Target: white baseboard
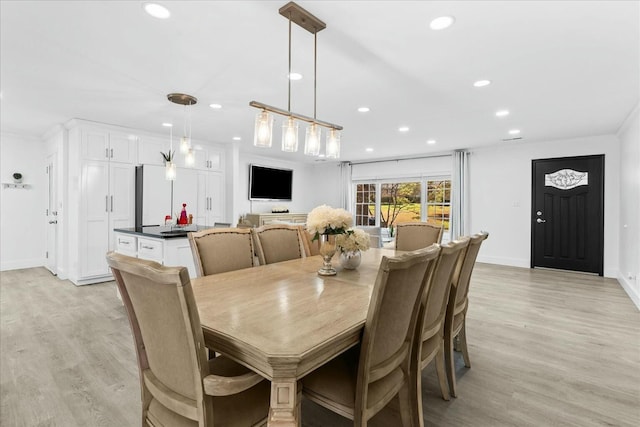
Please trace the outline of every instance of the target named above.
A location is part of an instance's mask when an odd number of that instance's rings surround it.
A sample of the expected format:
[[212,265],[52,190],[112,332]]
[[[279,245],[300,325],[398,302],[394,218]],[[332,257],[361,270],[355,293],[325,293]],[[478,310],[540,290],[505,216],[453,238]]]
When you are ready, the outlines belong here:
[[617,279],[620,284],[635,305],[640,310],[640,292],[634,284],[621,273],[618,273]]
[[12,270],[29,268],[40,267],[44,266],[44,258],[37,258],[35,259],[29,259],[14,261],[4,261],[0,262],[0,271],[5,271]]
[[491,264],[495,264],[507,266],[527,268],[530,268],[530,261],[516,258],[508,258],[500,257],[484,256],[478,255],[477,262]]

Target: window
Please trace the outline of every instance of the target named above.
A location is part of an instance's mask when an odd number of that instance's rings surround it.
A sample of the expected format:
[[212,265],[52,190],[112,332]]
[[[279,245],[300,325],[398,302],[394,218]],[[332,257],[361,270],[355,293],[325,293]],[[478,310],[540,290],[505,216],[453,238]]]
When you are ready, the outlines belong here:
[[426,220],[431,224],[443,226],[445,230],[449,230],[450,224],[451,192],[451,180],[446,180],[427,180],[427,215]]
[[436,178],[431,177],[423,179],[405,182],[364,182],[355,184],[355,226],[377,226],[388,228],[398,223],[422,221],[426,221],[432,224],[444,227],[445,233],[449,230],[450,222],[451,196],[451,180],[447,177]]
[[380,227],[389,227],[399,222],[413,222],[421,220],[421,182],[403,182],[401,183],[385,183],[381,184],[380,223]]
[[356,184],[355,219],[355,225],[366,226],[375,225],[376,221],[376,184]]

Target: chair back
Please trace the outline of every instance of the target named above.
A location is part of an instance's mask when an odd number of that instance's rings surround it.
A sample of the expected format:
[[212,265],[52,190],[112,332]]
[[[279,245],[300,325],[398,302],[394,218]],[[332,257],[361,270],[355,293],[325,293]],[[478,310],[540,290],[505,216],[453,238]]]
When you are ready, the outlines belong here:
[[127,312],[135,343],[142,391],[143,420],[153,419],[155,411],[171,411],[192,420],[212,419],[212,405],[209,397],[205,396],[202,379],[209,374],[202,329],[187,270],[183,267],[165,267],[157,263],[111,252],[106,257],[113,274]]
[[391,258],[383,257],[378,272],[372,294],[361,346],[356,393],[356,410],[370,413],[354,415],[365,419],[382,408],[399,390],[408,379],[411,350],[419,311],[428,282],[440,250],[440,246],[436,244],[421,250]]
[[429,246],[434,243],[441,243],[443,231],[442,226],[437,226],[424,222],[415,222],[411,223],[401,223],[396,225],[395,240],[395,246],[396,250],[411,251]]
[[253,240],[250,229],[227,228],[215,228],[189,233],[188,237],[193,255],[196,272],[198,277],[230,271],[253,267],[255,265]]
[[459,269],[464,255],[465,250],[469,244],[469,237],[462,238],[464,239],[457,240],[441,245],[441,249],[433,274],[430,287],[427,292],[422,314],[420,322],[422,326],[423,339],[426,339],[438,333],[442,332],[452,280],[457,269]]
[[306,226],[299,226],[300,235],[301,235],[305,252],[306,257],[308,257],[320,254],[320,239],[312,241],[313,236],[306,230]]
[[482,242],[488,238],[488,232],[481,232],[470,237],[469,244],[462,262],[462,264],[458,274],[453,280],[453,284],[455,288],[455,307],[461,310],[455,310],[456,313],[463,309],[467,302],[469,289],[470,279]]
[[370,247],[375,248],[382,248],[382,242],[381,227],[364,226],[360,228],[364,231],[369,234],[370,240]]
[[283,224],[273,224],[251,229],[258,259],[261,265],[269,264],[299,258],[305,257],[305,251],[299,226]]

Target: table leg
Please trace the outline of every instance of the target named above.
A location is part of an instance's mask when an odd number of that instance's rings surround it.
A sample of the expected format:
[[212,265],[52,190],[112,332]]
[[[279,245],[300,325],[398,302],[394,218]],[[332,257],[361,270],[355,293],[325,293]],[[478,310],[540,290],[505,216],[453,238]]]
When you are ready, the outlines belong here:
[[268,423],[268,427],[298,427],[301,425],[300,412],[300,394],[298,391],[298,384],[295,378],[288,378],[286,379],[273,379],[271,387],[270,409]]

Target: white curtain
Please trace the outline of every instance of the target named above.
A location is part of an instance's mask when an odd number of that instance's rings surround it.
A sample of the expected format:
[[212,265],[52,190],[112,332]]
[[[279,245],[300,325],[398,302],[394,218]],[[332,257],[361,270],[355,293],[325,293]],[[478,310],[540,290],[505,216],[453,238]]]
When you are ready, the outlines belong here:
[[452,240],[464,235],[468,234],[468,202],[469,198],[468,171],[469,152],[464,150],[455,150],[453,158],[453,176],[452,189],[451,212],[451,224],[450,231]]
[[338,165],[340,169],[340,206],[346,210],[350,210],[351,197],[352,189],[352,181],[351,177],[352,169],[351,163],[347,162],[342,162]]

